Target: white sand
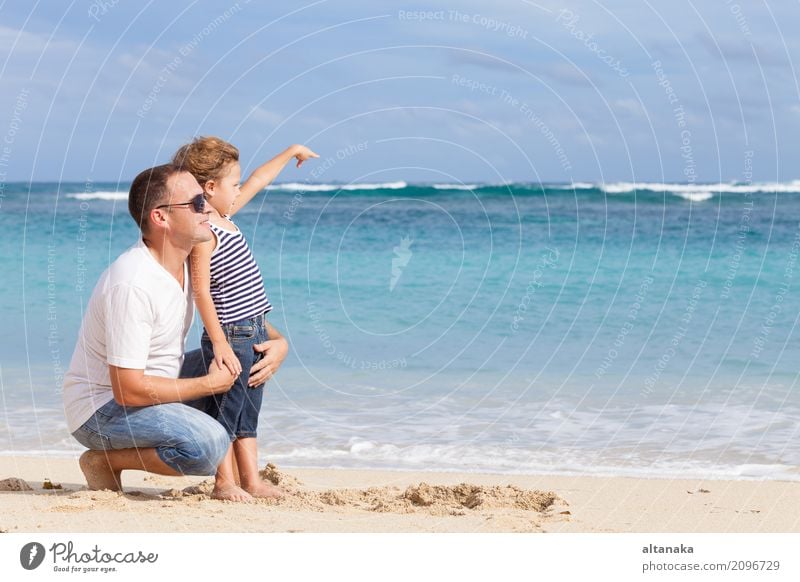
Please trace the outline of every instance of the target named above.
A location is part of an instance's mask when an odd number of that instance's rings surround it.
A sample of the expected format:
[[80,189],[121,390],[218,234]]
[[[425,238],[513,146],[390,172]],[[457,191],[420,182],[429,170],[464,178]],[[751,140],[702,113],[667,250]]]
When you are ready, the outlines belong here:
[[[288,495],[282,500],[240,504],[214,500],[201,493],[185,494],[183,489],[203,482],[202,478],[170,478],[129,471],[123,475],[124,493],[87,491],[76,459],[33,457],[0,457],[0,490],[4,479],[23,479],[33,490],[0,492],[0,531],[18,532],[530,532],[800,532],[800,483],[772,481],[723,481],[398,472],[365,470],[289,470],[276,473]],[[45,490],[42,486],[46,478],[64,489]],[[6,481],[7,488],[20,489],[20,482]]]

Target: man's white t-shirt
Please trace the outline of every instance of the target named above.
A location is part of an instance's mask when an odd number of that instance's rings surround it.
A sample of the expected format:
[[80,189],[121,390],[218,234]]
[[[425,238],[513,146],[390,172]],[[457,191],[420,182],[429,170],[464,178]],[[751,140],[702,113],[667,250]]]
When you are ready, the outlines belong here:
[[191,293],[188,271],[184,264],[184,287],[158,263],[140,238],[138,243],[119,256],[101,276],[89,301],[69,369],[65,376],[63,398],[69,432],[74,432],[88,420],[96,410],[113,399],[109,370],[109,364],[122,368],[142,369],[146,375],[174,378],[178,377],[183,358],[186,334],[191,326],[194,310]]

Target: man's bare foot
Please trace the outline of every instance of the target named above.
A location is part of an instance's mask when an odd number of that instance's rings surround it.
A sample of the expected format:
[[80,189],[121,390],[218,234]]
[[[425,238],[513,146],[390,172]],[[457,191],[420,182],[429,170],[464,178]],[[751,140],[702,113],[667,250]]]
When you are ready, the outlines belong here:
[[235,485],[223,484],[216,483],[211,495],[212,498],[220,500],[239,502],[250,502],[254,499],[247,491]]
[[89,490],[103,490],[122,491],[120,476],[121,472],[112,470],[108,463],[105,451],[99,451],[89,450],[82,454],[79,460],[80,467],[86,478]]
[[253,485],[244,487],[245,490],[254,497],[261,498],[271,498],[278,499],[284,497],[285,493],[281,488],[267,483],[263,481],[258,481]]

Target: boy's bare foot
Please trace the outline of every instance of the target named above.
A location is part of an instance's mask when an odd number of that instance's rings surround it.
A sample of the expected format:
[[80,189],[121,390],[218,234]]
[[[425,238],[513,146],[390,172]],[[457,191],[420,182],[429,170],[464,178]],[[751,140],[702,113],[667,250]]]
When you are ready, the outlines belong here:
[[245,487],[245,490],[254,497],[261,498],[271,498],[278,499],[284,497],[285,493],[281,488],[267,483],[263,481],[259,481],[251,486]]
[[105,451],[98,451],[90,450],[83,453],[79,460],[80,467],[86,478],[89,490],[103,490],[122,491],[120,478],[121,472],[112,470],[108,463]]
[[248,492],[233,484],[221,484],[217,483],[214,488],[210,496],[215,499],[238,502],[249,502],[253,500],[253,498]]

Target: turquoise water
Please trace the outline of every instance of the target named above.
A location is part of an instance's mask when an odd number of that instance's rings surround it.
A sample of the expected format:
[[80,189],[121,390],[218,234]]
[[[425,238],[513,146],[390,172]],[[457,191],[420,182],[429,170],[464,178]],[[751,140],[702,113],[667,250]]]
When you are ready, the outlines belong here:
[[[267,190],[236,217],[259,261],[273,306],[272,323],[288,337],[292,352],[269,389],[262,412],[261,456],[287,466],[346,466],[473,471],[586,473],[795,479],[800,458],[795,442],[800,401],[795,389],[800,358],[795,329],[799,312],[800,184],[419,185],[393,183],[352,186],[287,184]],[[8,184],[0,203],[4,273],[0,286],[3,333],[0,355],[0,450],[66,452],[79,450],[67,433],[60,406],[60,378],[71,356],[82,312],[99,273],[138,236],[126,208],[127,184]]]

